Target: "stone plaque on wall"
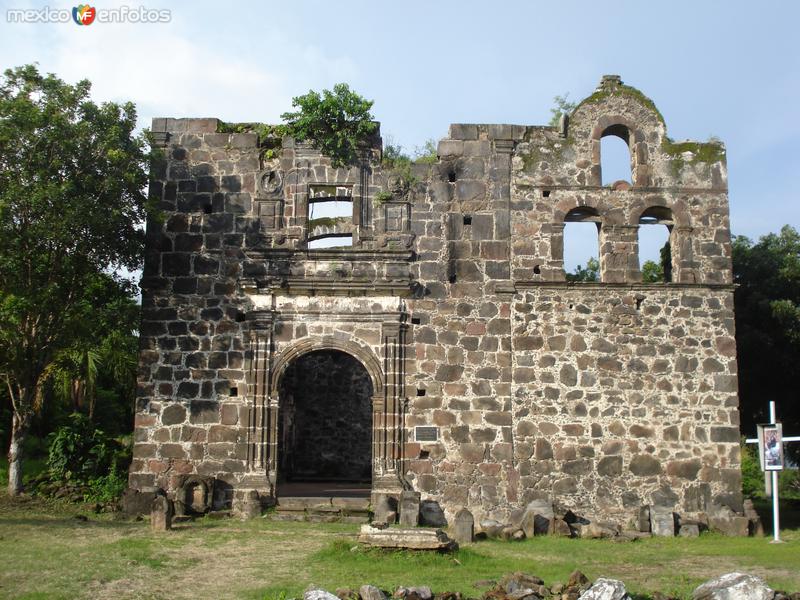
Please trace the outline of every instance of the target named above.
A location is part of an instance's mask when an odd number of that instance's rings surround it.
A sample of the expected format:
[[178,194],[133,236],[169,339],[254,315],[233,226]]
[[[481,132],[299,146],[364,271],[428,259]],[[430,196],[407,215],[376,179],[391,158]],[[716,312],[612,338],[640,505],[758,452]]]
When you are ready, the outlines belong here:
[[282,200],[259,200],[257,204],[258,215],[263,228],[269,230],[281,228],[282,204]]
[[415,440],[419,442],[434,442],[438,441],[439,433],[439,428],[434,426],[416,426],[415,429]]

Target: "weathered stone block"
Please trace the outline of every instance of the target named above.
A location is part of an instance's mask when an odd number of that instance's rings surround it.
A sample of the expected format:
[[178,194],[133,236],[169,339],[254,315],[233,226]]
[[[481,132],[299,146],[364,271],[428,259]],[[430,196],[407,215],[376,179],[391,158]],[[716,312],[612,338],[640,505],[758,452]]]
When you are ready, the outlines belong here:
[[630,462],[629,469],[634,475],[641,476],[650,476],[660,474],[662,471],[661,463],[655,458],[649,455],[644,455],[640,454],[633,457]]
[[650,514],[651,532],[657,536],[674,537],[676,530],[676,515],[670,510],[657,507],[650,507]]
[[471,512],[463,508],[456,513],[454,518],[450,533],[453,539],[459,544],[472,543],[474,540],[474,518]]
[[401,493],[400,502],[400,525],[406,527],[415,527],[419,524],[420,504],[420,493],[406,490]]
[[173,502],[163,495],[157,495],[152,502],[150,516],[151,529],[156,532],[167,531],[171,529],[174,512]]
[[185,422],[186,418],[186,409],[184,405],[176,403],[169,405],[162,410],[161,417],[161,421],[162,425],[176,425]]

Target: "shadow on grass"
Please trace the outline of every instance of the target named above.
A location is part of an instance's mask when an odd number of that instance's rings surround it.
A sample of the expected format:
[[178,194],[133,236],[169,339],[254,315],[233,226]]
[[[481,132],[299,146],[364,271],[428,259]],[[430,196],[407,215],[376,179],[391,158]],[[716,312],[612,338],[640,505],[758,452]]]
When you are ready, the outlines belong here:
[[[779,498],[780,522],[780,526],[781,530],[794,529],[800,529],[800,499],[796,498]],[[764,527],[765,533],[771,536],[773,532],[772,498],[753,498],[754,506],[760,517]]]
[[76,514],[76,516],[52,517],[45,519],[34,516],[28,518],[20,517],[16,517],[10,518],[0,515],[0,526],[24,526],[36,529],[45,529],[49,530],[60,529],[66,530],[79,528],[86,529],[107,529],[111,530],[130,529],[136,529],[141,527],[141,524],[129,521],[113,520],[109,519],[95,520],[89,518],[85,521],[79,518],[83,514]]

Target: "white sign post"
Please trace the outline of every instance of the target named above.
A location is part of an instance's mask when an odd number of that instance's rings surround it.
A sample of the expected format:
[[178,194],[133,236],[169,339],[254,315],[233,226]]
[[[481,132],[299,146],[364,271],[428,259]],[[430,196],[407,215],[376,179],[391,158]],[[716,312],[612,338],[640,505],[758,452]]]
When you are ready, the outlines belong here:
[[[780,538],[778,477],[779,471],[783,470],[784,456],[783,447],[784,443],[800,441],[800,436],[782,437],[782,424],[777,422],[774,400],[769,402],[770,423],[757,425],[757,438],[750,438],[745,441],[749,444],[758,444],[760,465],[765,474],[765,484],[771,483],[771,486],[766,484],[768,496],[770,486],[773,503],[773,539],[770,543],[782,543]],[[767,475],[772,480],[767,479]]]

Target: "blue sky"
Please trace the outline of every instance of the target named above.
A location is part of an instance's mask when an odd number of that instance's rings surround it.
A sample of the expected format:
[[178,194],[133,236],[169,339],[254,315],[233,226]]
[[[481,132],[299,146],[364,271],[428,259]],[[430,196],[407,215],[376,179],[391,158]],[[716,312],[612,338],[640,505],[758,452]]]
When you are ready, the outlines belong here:
[[[409,150],[445,135],[450,122],[546,123],[554,95],[568,93],[573,100],[590,94],[604,73],[615,73],[653,99],[665,117],[671,137],[677,140],[719,137],[727,144],[733,233],[756,237],[788,225],[800,226],[797,171],[800,166],[800,120],[796,116],[800,86],[800,52],[797,39],[800,2],[679,1],[447,2],[307,1],[243,3],[146,1],[125,3],[129,6],[172,10],[168,24],[18,24],[5,21],[8,8],[72,8],[72,3],[0,1],[0,65],[4,68],[33,62],[71,82],[85,77],[93,81],[95,100],[132,100],[137,104],[144,125],[154,116],[213,116],[228,120],[278,121],[281,113],[291,108],[291,97],[343,81],[375,102],[373,111],[386,134]],[[102,10],[119,4],[93,4]]]

